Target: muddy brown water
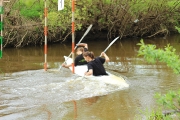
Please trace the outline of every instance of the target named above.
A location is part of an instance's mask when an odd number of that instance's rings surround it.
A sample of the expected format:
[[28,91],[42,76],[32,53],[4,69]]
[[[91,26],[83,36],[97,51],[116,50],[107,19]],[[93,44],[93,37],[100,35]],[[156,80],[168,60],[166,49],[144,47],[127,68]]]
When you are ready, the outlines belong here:
[[[62,68],[59,72],[58,69],[64,61],[63,55],[68,56],[71,51],[71,44],[62,45],[64,44],[48,45],[48,70],[44,71],[43,67],[44,61],[44,47],[29,47],[17,49],[13,48],[5,48],[3,51],[3,57],[0,61],[0,120],[130,120],[138,118],[145,119],[146,115],[142,113],[157,107],[156,100],[153,96],[157,93],[165,93],[170,90],[178,90],[180,87],[180,76],[174,74],[164,63],[150,64],[146,63],[142,57],[137,57],[138,46],[136,45],[140,39],[129,39],[116,41],[106,52],[112,61],[105,65],[107,71],[117,76],[121,76],[126,80],[129,85],[129,88],[117,87],[112,85],[108,85],[102,82],[92,81],[84,79],[80,79],[77,75],[72,74],[68,69]],[[156,44],[157,46],[162,48],[169,43],[177,49],[177,54],[180,54],[180,36],[175,35],[167,38],[167,39],[160,38],[148,39],[146,43]],[[108,46],[109,42],[107,41],[89,41],[88,43],[90,51],[94,51],[95,55],[99,56],[101,52]]]

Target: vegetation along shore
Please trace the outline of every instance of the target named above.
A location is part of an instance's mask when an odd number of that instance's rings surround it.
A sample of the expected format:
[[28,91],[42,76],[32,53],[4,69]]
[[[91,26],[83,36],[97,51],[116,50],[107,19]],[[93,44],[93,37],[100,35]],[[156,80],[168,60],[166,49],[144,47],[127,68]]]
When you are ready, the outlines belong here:
[[[101,33],[105,33],[106,40],[112,40],[115,36],[120,36],[120,39],[127,38],[135,37],[144,38],[148,38],[160,36],[166,37],[168,35],[173,34],[177,32],[175,26],[179,26],[180,18],[179,14],[180,10],[180,1],[178,0],[138,0],[130,0],[132,1],[122,0],[77,0],[75,4],[75,18],[76,38],[81,37],[83,33],[91,23],[93,27],[89,33],[91,37],[87,38],[87,40],[96,40]],[[44,45],[44,0],[12,0],[9,2],[4,4],[4,33],[3,37],[4,37],[3,47],[23,47],[29,45]],[[61,43],[71,41],[71,24],[72,18],[71,7],[71,3],[69,0],[65,0],[65,5],[63,10],[58,11],[58,5],[57,0],[47,0],[48,16],[48,43],[60,42]]]

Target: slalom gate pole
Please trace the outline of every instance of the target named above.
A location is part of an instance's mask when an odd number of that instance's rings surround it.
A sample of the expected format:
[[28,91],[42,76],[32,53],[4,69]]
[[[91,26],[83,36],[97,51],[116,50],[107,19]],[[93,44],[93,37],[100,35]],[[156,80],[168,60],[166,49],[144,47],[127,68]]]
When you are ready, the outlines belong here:
[[72,67],[72,72],[75,73],[74,64],[74,57],[75,57],[74,53],[75,39],[75,34],[74,36],[75,28],[75,20],[74,16],[75,8],[75,0],[72,0],[72,60],[73,58]]
[[45,0],[45,4],[43,5],[45,5],[44,12],[45,21],[44,32],[45,39],[44,48],[44,53],[45,59],[44,66],[44,70],[47,71],[47,28],[48,30],[47,25],[47,12],[48,14],[47,7],[47,1]]

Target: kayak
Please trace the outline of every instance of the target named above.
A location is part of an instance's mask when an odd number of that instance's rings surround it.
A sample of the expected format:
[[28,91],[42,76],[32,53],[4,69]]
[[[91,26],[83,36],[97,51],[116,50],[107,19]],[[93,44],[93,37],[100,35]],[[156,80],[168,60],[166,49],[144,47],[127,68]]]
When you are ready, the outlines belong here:
[[[129,87],[129,83],[128,85],[127,83],[123,77],[114,75],[108,72],[107,71],[108,75],[96,76],[90,75],[92,76],[84,76],[84,73],[87,72],[88,68],[87,69],[87,65],[80,65],[75,67],[74,68],[74,73],[77,74],[77,75],[87,79],[96,80],[98,80],[104,82],[104,83],[118,86],[125,87]],[[71,64],[72,62],[72,58],[68,58],[67,56],[64,56],[65,60],[67,64]],[[72,67],[70,67],[69,68],[72,72]]]

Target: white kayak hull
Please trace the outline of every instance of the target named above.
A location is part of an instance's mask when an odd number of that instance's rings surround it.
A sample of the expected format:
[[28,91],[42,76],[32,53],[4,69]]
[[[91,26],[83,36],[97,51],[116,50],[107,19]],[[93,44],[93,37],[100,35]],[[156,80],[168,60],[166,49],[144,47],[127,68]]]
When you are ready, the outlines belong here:
[[[97,80],[103,81],[105,83],[114,85],[124,87],[129,87],[129,83],[128,85],[125,80],[124,79],[124,78],[117,76],[114,75],[110,73],[107,73],[110,75],[96,76],[84,76],[84,73],[87,72],[88,68],[87,69],[87,65],[82,65],[74,67],[76,69],[74,70],[75,74],[76,74],[82,77],[84,77],[88,79]],[[72,62],[72,58],[68,58],[67,56],[64,56],[65,60],[67,64],[71,64]],[[69,68],[72,72],[72,67],[70,67]]]

